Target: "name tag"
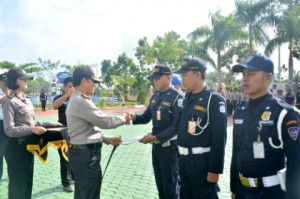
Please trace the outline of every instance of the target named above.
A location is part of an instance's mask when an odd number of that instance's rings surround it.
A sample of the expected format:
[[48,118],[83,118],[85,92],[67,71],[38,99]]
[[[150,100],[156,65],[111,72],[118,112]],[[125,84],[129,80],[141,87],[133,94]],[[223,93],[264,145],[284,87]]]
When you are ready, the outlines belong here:
[[243,119],[235,119],[234,122],[234,124],[243,124]]

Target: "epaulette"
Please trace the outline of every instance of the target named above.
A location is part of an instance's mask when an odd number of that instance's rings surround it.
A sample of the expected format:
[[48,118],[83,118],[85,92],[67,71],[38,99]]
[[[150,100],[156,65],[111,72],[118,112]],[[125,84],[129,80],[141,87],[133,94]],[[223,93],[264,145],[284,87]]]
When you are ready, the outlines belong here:
[[80,95],[85,99],[89,99],[90,100],[92,98],[86,95],[82,94]]
[[15,96],[15,93],[10,93],[10,94],[6,96],[11,99]]

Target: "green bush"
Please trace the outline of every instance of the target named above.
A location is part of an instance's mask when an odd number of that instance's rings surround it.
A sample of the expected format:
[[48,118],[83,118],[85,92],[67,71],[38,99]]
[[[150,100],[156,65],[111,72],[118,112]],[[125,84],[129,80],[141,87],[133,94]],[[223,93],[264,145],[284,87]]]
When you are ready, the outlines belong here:
[[146,92],[144,90],[140,89],[141,90],[138,90],[137,102],[140,104],[145,104],[145,103],[147,96]]
[[102,108],[106,107],[106,101],[103,99],[101,99],[98,103],[98,107]]

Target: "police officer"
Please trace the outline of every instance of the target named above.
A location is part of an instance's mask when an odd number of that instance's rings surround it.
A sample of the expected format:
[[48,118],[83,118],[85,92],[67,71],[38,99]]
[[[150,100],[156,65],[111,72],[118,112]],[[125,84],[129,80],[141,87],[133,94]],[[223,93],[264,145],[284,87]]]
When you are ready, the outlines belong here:
[[188,91],[184,100],[179,123],[178,136],[179,160],[179,170],[181,182],[180,191],[180,199],[214,199],[218,198],[217,192],[219,191],[218,183],[219,176],[223,171],[226,137],[227,119],[225,99],[219,94],[211,89],[205,82],[206,72],[206,67],[203,61],[198,59],[185,58],[180,69],[176,73],[182,73],[183,84]]
[[45,133],[46,129],[43,127],[52,126],[57,126],[62,125],[57,122],[45,123],[47,122],[41,123],[35,121],[34,110],[30,100],[26,97],[24,93],[27,89],[27,81],[33,78],[25,73],[27,72],[20,68],[12,68],[7,73],[7,85],[11,92],[4,101],[3,106],[3,119],[5,132],[9,137],[6,144],[5,151],[5,158],[7,163],[8,177],[9,177],[8,194],[8,199],[31,199],[33,180],[33,175],[34,161],[33,154],[26,150],[27,143],[25,142],[34,134],[39,135]]
[[[64,125],[67,126],[67,124],[66,113],[65,113],[69,99],[72,94],[74,90],[72,80],[71,76],[64,79],[63,94],[55,96],[53,100],[53,107],[54,109],[58,109],[58,122],[59,122]],[[73,192],[73,189],[71,185],[71,172],[69,163],[64,158],[61,150],[58,150],[58,151],[60,158],[60,168],[61,182],[65,191],[68,192]],[[69,137],[67,133],[68,132],[60,132],[64,135],[63,136],[67,141],[69,144]]]
[[40,99],[42,107],[42,111],[46,111],[47,96],[47,95],[43,89],[42,88],[40,95]]
[[296,95],[295,93],[296,99],[296,106],[300,111],[300,86],[298,86],[297,91]]
[[[239,64],[232,67],[233,72],[242,72],[243,76],[242,82],[244,91],[251,99],[237,108],[234,115],[233,146],[230,178],[231,178],[230,186],[232,194],[232,198],[241,199],[264,199],[268,198],[277,199],[300,199],[300,161],[299,122],[299,118],[291,107],[283,101],[273,96],[269,91],[269,86],[272,80],[274,69],[273,63],[269,58],[259,55],[254,55],[247,58],[245,64]],[[283,191],[285,185],[282,181],[282,188],[281,190],[280,181],[277,172],[286,167],[286,192]]]
[[178,193],[179,189],[178,181],[179,177],[178,172],[178,153],[176,132],[178,125],[183,98],[181,94],[173,88],[171,87],[172,75],[172,69],[168,66],[156,65],[151,76],[147,77],[154,80],[156,91],[152,97],[149,105],[144,113],[140,115],[136,115],[133,113],[129,113],[132,119],[134,124],[146,124],[152,120],[153,126],[152,133],[143,137],[140,142],[145,143],[153,143],[152,154],[152,161],[156,183],[160,199],[178,199],[179,195]]
[[0,77],[0,180],[2,179],[3,171],[3,164],[5,144],[8,137],[7,136],[5,133],[3,123],[3,112],[2,105],[7,96],[10,92],[10,91],[7,86],[6,74],[1,74]]
[[121,141],[121,137],[107,137],[101,132],[100,128],[107,129],[115,128],[129,122],[131,122],[124,117],[121,118],[117,117],[109,117],[102,113],[94,104],[91,100],[91,97],[95,90],[95,85],[101,81],[96,78],[92,69],[87,66],[83,66],[76,68],[73,74],[73,83],[75,90],[71,96],[67,108],[66,113],[68,128],[70,139],[69,159],[71,168],[73,172],[75,180],[75,188],[74,199],[96,199],[100,198],[100,193],[102,178],[100,163],[102,142],[113,145],[118,145]]
[[296,102],[296,98],[294,94],[292,94],[292,89],[289,88],[288,91],[285,96],[285,102],[290,105],[293,106],[294,106],[295,102]]

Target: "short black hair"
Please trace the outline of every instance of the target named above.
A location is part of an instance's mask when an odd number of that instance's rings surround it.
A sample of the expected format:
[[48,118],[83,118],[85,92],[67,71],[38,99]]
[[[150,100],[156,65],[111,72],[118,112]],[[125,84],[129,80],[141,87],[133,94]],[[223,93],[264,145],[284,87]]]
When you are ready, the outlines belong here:
[[74,83],[73,82],[73,81],[72,77],[68,77],[64,79],[64,86],[65,86],[70,82]]

